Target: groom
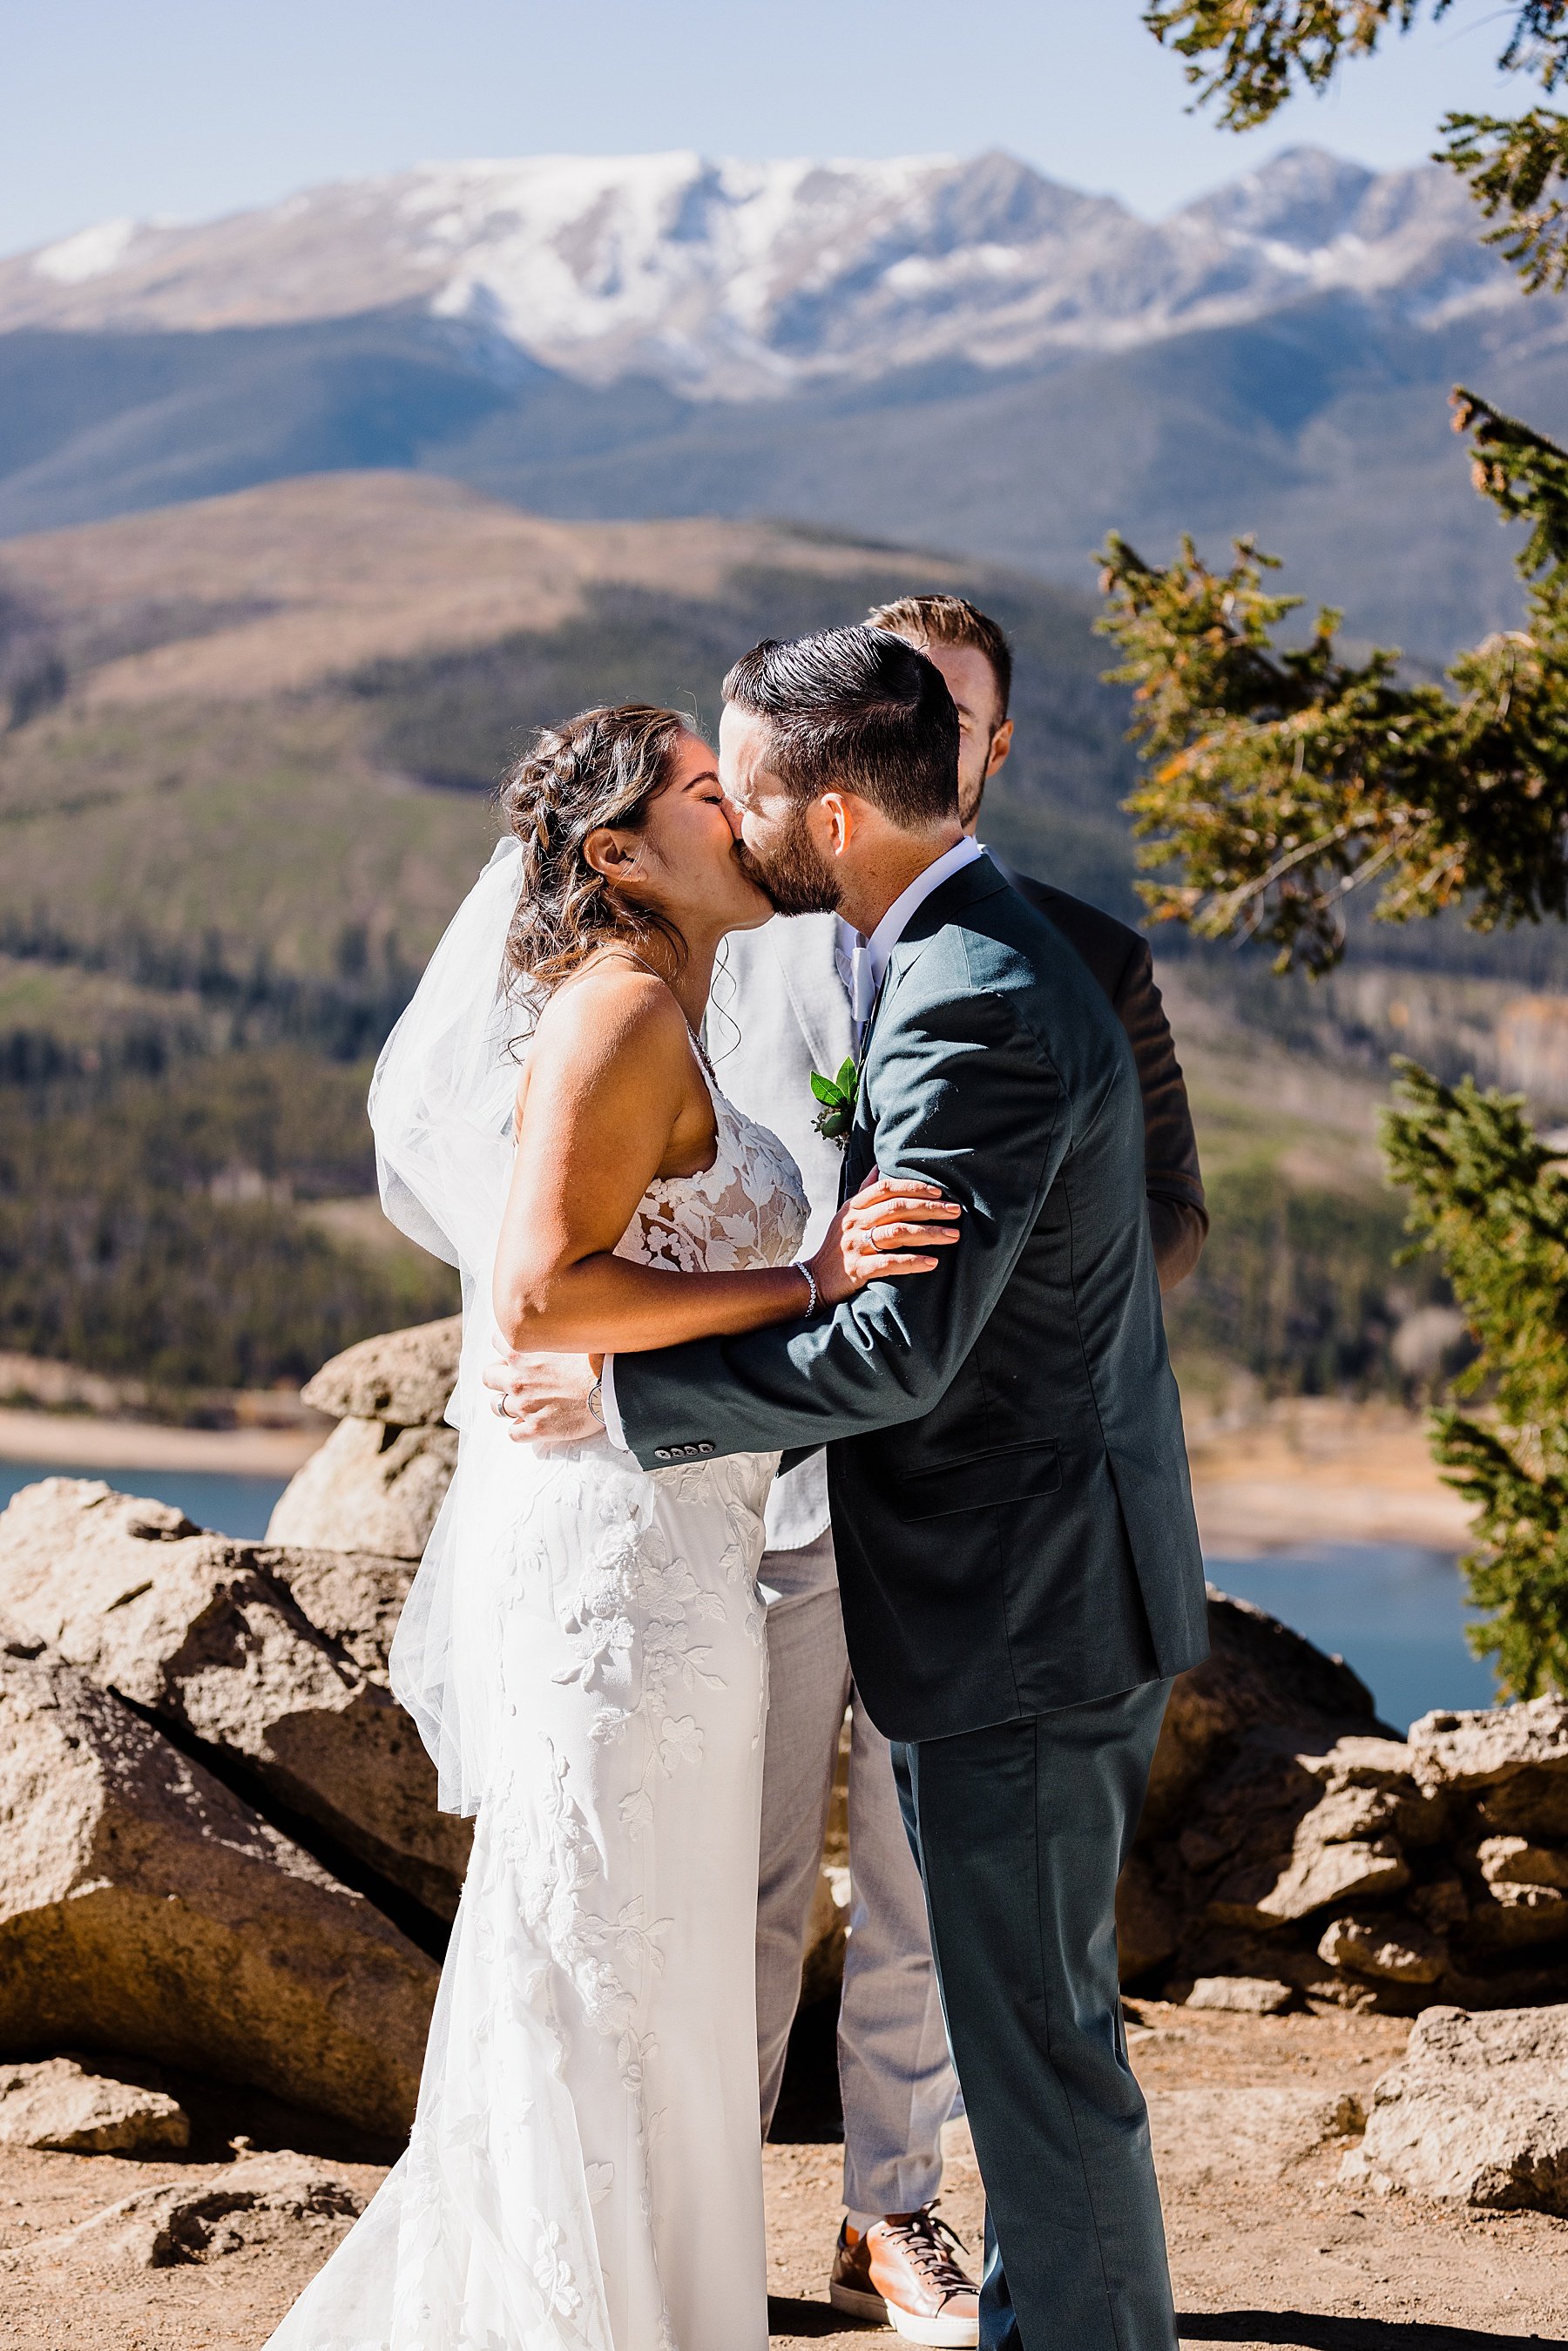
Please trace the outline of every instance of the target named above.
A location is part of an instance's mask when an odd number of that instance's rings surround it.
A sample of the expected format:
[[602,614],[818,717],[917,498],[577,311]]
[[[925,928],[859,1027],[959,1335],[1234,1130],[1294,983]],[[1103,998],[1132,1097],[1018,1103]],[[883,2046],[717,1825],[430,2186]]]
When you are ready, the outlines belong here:
[[748,1335],[612,1359],[602,1380],[610,1431],[647,1468],[715,1454],[824,1446],[852,1667],[873,1718],[891,1739],[909,1835],[921,1868],[946,2022],[988,2201],[981,2344],[1005,2351],[1170,2351],[1176,2335],[1145,2114],[1122,2039],[1113,1925],[1114,1885],[1140,1811],[1169,1679],[1206,1654],[1203,1579],[1145,1207],[1143,1117],[1134,1059],[1114,1012],[1074,952],[964,835],[957,812],[957,716],[936,667],[887,632],[851,628],[747,654],[727,679],[720,761],[744,859],[785,914],[836,908],[867,941],[874,991],[843,1178],[852,1191],[873,1165],[936,1181],[965,1207],[961,1244],[917,1280],[878,1282],[834,1311]]

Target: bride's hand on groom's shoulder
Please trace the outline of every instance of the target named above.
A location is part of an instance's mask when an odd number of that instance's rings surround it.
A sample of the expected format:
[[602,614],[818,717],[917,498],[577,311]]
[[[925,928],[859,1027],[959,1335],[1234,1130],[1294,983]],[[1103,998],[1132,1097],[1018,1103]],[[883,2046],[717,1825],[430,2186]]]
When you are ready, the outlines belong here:
[[597,1381],[591,1359],[580,1354],[514,1352],[497,1353],[484,1371],[483,1383],[491,1392],[491,1409],[506,1421],[513,1440],[532,1445],[579,1444],[603,1435],[603,1423],[592,1411],[591,1398]]
[[873,1168],[860,1190],[839,1209],[810,1266],[822,1305],[832,1307],[878,1279],[934,1270],[940,1260],[936,1252],[958,1241],[956,1227],[962,1210],[936,1186],[912,1177],[883,1177]]

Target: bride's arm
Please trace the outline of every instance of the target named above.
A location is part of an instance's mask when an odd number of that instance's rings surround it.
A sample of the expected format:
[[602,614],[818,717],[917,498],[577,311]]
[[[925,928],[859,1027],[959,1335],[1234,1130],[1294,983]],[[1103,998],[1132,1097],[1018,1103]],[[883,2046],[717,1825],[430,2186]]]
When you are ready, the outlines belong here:
[[[530,1046],[517,1157],[497,1256],[493,1302],[497,1328],[509,1349],[595,1353],[654,1349],[689,1339],[743,1332],[800,1315],[808,1303],[807,1284],[797,1267],[725,1273],[679,1273],[620,1259],[612,1253],[642,1197],[666,1161],[692,1090],[692,1047],[679,1007],[663,984],[624,968],[594,976],[552,1000]],[[906,1253],[912,1240],[925,1252],[956,1238],[951,1230],[920,1231],[925,1219],[950,1221],[955,1213],[934,1186],[899,1186],[841,1214],[812,1267],[826,1304],[887,1273],[931,1270],[937,1258]]]

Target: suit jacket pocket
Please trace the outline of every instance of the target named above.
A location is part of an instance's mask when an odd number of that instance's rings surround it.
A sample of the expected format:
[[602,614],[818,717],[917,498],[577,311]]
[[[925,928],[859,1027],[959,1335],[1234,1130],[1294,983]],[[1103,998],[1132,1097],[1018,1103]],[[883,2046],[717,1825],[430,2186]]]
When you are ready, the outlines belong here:
[[899,1474],[888,1503],[898,1519],[908,1523],[1042,1497],[1056,1491],[1061,1484],[1061,1451],[1054,1440],[974,1454],[915,1472]]

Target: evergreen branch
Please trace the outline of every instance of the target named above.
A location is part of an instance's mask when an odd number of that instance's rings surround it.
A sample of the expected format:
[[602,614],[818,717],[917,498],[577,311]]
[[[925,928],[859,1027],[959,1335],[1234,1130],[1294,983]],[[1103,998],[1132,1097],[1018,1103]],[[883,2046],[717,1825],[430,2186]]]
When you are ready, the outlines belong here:
[[1113,534],[1103,559],[1103,630],[1124,655],[1111,677],[1134,686],[1133,728],[1148,771],[1129,805],[1145,869],[1161,876],[1139,885],[1155,920],[1181,920],[1204,936],[1260,935],[1272,944],[1281,968],[1299,959],[1313,971],[1328,969],[1343,954],[1342,901],[1375,879],[1377,918],[1403,922],[1466,900],[1476,929],[1568,914],[1568,453],[1463,388],[1455,396],[1457,428],[1471,434],[1475,484],[1506,518],[1531,526],[1516,565],[1530,587],[1530,629],[1495,636],[1455,659],[1445,684],[1401,683],[1396,652],[1383,647],[1349,661],[1337,649],[1338,612],[1323,610],[1306,646],[1281,646],[1276,632],[1301,600],[1270,592],[1264,575],[1278,565],[1242,538],[1226,572],[1212,571],[1185,538],[1175,563],[1161,570]]
[[1527,292],[1568,288],[1568,117],[1549,110],[1535,108],[1518,119],[1450,112],[1440,126],[1447,144],[1436,155],[1468,180],[1485,216],[1500,222],[1483,236],[1519,273]]
[[1568,1478],[1534,1468],[1493,1429],[1448,1409],[1433,1414],[1431,1434],[1434,1454],[1447,1473],[1445,1480],[1476,1505],[1472,1545],[1460,1561],[1473,1604],[1491,1613],[1467,1629],[1469,1644],[1476,1654],[1491,1658],[1504,1696],[1529,1699],[1551,1686],[1568,1690]]
[[[1324,91],[1347,59],[1374,55],[1386,33],[1408,33],[1421,12],[1421,0],[1149,0],[1143,21],[1159,41],[1183,57],[1195,109],[1214,103],[1222,127],[1241,132],[1265,123],[1299,90]],[[1499,222],[1485,236],[1519,272],[1527,292],[1568,286],[1568,202],[1552,183],[1568,183],[1568,119],[1543,108],[1515,118],[1450,112],[1441,126],[1446,143],[1436,155],[1467,180],[1487,216]],[[1525,73],[1550,93],[1568,78],[1568,0],[1516,0],[1511,32],[1498,62],[1500,70]],[[1447,16],[1453,0],[1431,0],[1430,21]]]
[[1537,605],[1537,616],[1561,629],[1568,624],[1568,453],[1543,434],[1509,416],[1461,385],[1452,394],[1455,432],[1470,434],[1473,441],[1472,480],[1479,492],[1490,497],[1506,520],[1531,522],[1532,534],[1516,558],[1516,568],[1524,580],[1533,581],[1553,596],[1552,606]]
[[[1186,77],[1197,91],[1195,107],[1218,99],[1222,126],[1239,131],[1268,121],[1299,85],[1317,90],[1325,88],[1346,57],[1372,55],[1387,28],[1407,32],[1418,14],[1420,0],[1155,0],[1145,9],[1144,23],[1158,40],[1186,59]],[[1453,0],[1433,0],[1434,19],[1446,14]]]

